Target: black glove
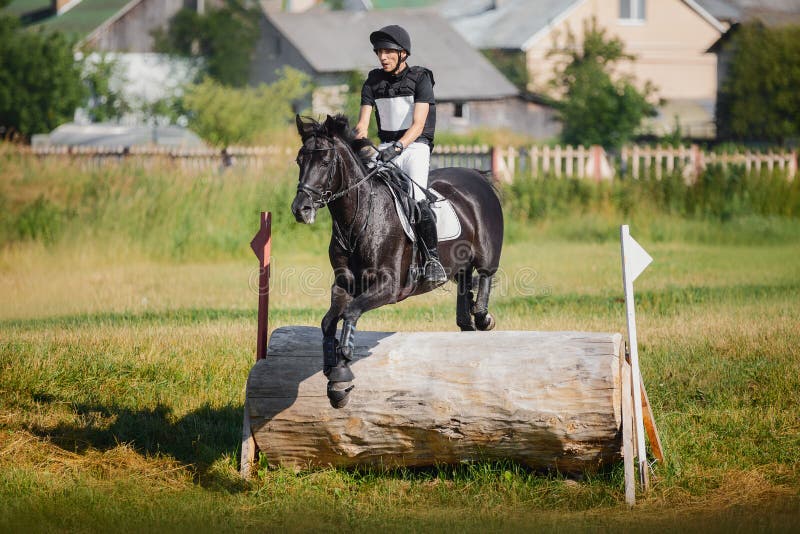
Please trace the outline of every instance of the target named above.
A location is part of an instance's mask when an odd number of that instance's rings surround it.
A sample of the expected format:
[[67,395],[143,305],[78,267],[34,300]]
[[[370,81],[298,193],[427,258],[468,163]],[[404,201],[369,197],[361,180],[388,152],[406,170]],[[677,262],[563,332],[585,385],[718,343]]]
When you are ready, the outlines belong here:
[[402,143],[399,141],[394,141],[392,144],[379,151],[379,159],[385,163],[390,161],[401,154],[404,148]]

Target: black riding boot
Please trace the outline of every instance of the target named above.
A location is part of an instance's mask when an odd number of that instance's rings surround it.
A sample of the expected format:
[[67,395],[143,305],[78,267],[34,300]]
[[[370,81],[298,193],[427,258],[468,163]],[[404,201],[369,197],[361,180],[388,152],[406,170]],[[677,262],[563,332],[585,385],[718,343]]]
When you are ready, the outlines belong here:
[[438,252],[438,243],[435,217],[427,200],[422,200],[417,203],[419,217],[416,226],[417,234],[421,242],[421,248],[426,261],[424,268],[424,280],[429,283],[439,285],[447,281],[447,275],[439,259]]

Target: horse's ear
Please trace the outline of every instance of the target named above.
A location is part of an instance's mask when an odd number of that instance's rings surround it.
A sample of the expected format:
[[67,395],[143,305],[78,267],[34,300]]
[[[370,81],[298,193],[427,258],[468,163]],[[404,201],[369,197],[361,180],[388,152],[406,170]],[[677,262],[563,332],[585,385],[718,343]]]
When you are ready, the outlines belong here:
[[328,114],[324,123],[325,129],[329,135],[334,135],[336,132],[336,124],[335,120],[332,116]]
[[296,124],[298,132],[301,137],[303,138],[306,127],[305,123],[302,120],[299,114],[296,114]]
[[325,128],[329,135],[334,136],[343,136],[349,127],[347,118],[343,115],[332,116],[328,115],[324,124]]

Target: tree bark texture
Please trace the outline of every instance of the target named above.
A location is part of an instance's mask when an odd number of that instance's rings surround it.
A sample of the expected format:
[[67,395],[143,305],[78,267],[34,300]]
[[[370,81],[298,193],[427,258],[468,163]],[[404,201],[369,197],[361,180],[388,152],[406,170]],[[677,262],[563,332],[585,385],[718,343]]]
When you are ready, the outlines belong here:
[[261,453],[270,463],[301,467],[370,465],[397,466],[423,466],[486,459],[511,459],[532,467],[567,472],[590,471],[621,457],[621,428],[620,333],[498,331],[486,332],[357,332],[355,355],[351,367],[356,377],[348,406],[338,410],[331,407],[326,395],[327,380],[322,373],[322,337],[319,328],[293,326],[277,329],[270,338],[267,358],[256,363],[249,375],[246,392],[252,432]]

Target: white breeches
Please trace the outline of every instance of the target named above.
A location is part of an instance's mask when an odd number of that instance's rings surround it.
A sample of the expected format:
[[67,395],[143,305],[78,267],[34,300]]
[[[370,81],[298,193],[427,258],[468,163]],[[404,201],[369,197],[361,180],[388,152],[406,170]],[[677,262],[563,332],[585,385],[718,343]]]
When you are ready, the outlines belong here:
[[[414,142],[404,149],[402,153],[391,161],[396,165],[412,179],[417,184],[423,187],[427,188],[430,163],[430,149],[428,145],[424,143]],[[423,191],[417,187],[413,187],[413,192],[415,200],[419,201],[425,198]],[[392,143],[383,143],[379,145],[379,150],[389,146]]]

